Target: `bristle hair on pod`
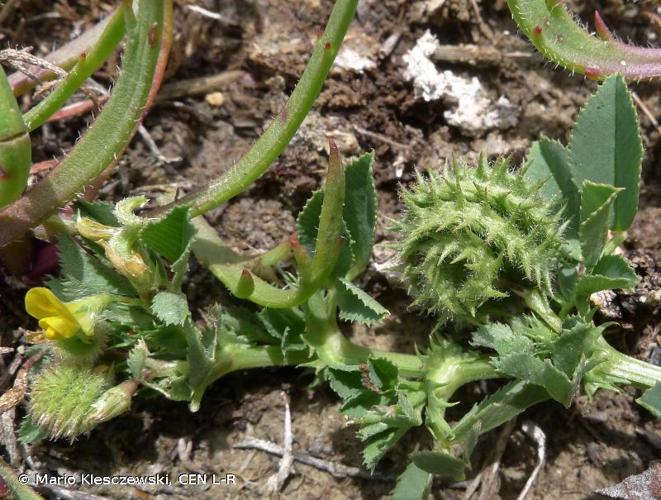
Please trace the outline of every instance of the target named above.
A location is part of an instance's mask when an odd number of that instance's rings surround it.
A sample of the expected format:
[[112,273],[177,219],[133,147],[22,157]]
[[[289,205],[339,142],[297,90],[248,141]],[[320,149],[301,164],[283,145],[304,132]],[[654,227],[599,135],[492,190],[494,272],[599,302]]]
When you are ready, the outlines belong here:
[[72,365],[62,363],[46,369],[39,374],[32,385],[30,400],[30,415],[34,424],[46,432],[53,438],[67,438],[71,440],[82,434],[89,432],[94,426],[88,418],[94,410],[94,404],[112,384],[112,374],[107,370],[86,368],[79,365]]
[[400,237],[396,245],[416,306],[439,317],[442,323],[451,320],[473,322],[487,303],[508,297],[510,288],[538,288],[552,296],[552,275],[561,253],[562,227],[554,210],[541,196],[538,185],[525,179],[522,172],[511,172],[508,158],[501,158],[491,165],[481,156],[476,169],[456,161],[441,173],[429,172],[427,177],[418,176],[413,186],[401,194],[405,208],[403,216],[393,225]]

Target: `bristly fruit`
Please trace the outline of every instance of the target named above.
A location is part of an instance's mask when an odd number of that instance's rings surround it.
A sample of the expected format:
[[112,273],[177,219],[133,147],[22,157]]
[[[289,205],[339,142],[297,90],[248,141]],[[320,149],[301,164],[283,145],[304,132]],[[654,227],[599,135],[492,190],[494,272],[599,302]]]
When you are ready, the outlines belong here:
[[33,385],[31,393],[31,416],[35,425],[44,430],[53,438],[63,437],[72,439],[91,430],[96,423],[89,418],[95,411],[94,405],[112,385],[112,376],[108,371],[94,370],[72,365],[61,364],[47,369],[38,376]]
[[394,224],[401,237],[396,247],[412,292],[415,296],[414,304],[440,317],[440,321],[473,322],[487,314],[489,303],[507,298],[511,290],[539,289],[552,296],[552,273],[561,253],[563,227],[559,216],[539,193],[540,183],[532,183],[524,178],[522,172],[510,172],[508,159],[498,159],[492,167],[481,157],[477,169],[455,163],[441,175],[432,172],[427,179],[420,175],[412,188],[402,193],[405,210],[402,218]]

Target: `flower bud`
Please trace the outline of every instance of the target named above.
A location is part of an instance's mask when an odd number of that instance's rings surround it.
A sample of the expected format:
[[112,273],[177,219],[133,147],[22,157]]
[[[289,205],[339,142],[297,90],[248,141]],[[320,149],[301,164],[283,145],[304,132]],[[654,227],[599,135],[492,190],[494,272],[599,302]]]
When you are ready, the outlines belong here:
[[92,219],[85,217],[79,217],[76,223],[76,228],[79,234],[85,238],[94,241],[106,241],[113,237],[119,229],[104,225]]
[[120,249],[120,245],[113,244],[113,242],[100,241],[99,243],[103,246],[106,256],[116,270],[130,280],[136,289],[141,295],[155,289],[157,280],[155,274],[150,266],[145,261],[142,255],[136,249]]

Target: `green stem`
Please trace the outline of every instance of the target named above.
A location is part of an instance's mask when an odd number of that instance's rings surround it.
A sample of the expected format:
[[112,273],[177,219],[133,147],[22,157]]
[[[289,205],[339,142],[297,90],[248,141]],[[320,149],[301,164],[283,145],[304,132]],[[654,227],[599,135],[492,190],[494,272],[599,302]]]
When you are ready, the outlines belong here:
[[45,99],[26,113],[23,118],[31,132],[47,121],[50,116],[57,112],[85,81],[91,75],[101,66],[115,49],[123,37],[125,29],[125,15],[132,15],[131,5],[124,1],[114,12],[101,35],[94,45],[87,51],[81,54],[79,61],[55,90]]
[[[275,161],[289,143],[312,107],[328,74],[356,10],[357,0],[337,0],[329,18],[325,31],[318,41],[306,68],[283,110],[278,114],[251,149],[218,180],[202,191],[181,199],[175,204],[180,205],[184,204],[192,207],[192,216],[200,215],[220,205],[242,192],[264,173],[269,166]],[[165,211],[170,207],[162,207],[153,211],[151,215]]]
[[471,382],[503,377],[491,364],[486,356],[463,351],[458,345],[448,343],[440,350],[436,351],[432,350],[427,359],[425,382],[428,403],[427,410],[427,423],[435,438],[445,445],[447,445],[452,434],[450,427],[445,418],[445,412],[456,391],[462,386]]
[[264,367],[298,365],[303,364],[311,360],[307,353],[299,352],[294,352],[290,353],[285,357],[280,346],[268,346],[256,348],[243,348],[228,351],[229,363],[223,370],[222,376],[235,371]]
[[94,123],[83,137],[52,173],[21,198],[0,213],[0,247],[21,236],[27,229],[37,225],[80,192],[108,167],[116,161],[118,156],[128,144],[143,114],[153,81],[158,61],[163,32],[170,27],[164,20],[168,11],[172,9],[172,0],[155,2],[151,0],[140,0],[136,26],[131,28],[123,63],[123,69],[111,97]]

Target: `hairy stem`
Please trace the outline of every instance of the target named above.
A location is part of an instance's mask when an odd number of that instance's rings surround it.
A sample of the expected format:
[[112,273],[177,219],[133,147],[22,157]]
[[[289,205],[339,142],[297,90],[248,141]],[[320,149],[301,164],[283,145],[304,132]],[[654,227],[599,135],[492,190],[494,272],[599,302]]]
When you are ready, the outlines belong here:
[[[318,41],[306,68],[301,78],[285,106],[249,151],[219,179],[202,191],[176,201],[177,205],[192,206],[192,216],[200,215],[222,204],[243,191],[266,171],[269,166],[274,162],[291,140],[310,110],[321,90],[353,17],[357,4],[357,0],[337,0],[329,18],[325,31]],[[169,207],[161,207],[151,213],[163,213]]]
[[117,159],[130,140],[143,113],[151,89],[160,52],[161,38],[166,28],[172,27],[163,21],[172,7],[172,1],[156,2],[141,0],[136,26],[132,28],[124,59],[123,70],[117,82],[112,96],[97,119],[84,136],[51,174],[25,195],[0,213],[0,226],[4,229],[0,235],[0,247],[22,236],[27,229],[37,225],[80,192]]
[[123,2],[113,14],[98,40],[89,50],[82,53],[78,62],[55,90],[46,98],[24,115],[24,121],[31,132],[43,124],[51,116],[61,108],[64,104],[76,91],[105,61],[115,49],[123,37],[125,28],[125,15],[132,15],[131,5]]

